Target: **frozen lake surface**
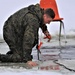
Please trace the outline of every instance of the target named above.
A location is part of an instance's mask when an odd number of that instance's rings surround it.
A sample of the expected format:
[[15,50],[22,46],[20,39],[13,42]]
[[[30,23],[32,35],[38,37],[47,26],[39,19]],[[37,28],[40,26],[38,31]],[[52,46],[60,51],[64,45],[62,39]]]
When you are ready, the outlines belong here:
[[[62,64],[66,66],[68,68],[75,70],[75,38],[68,38],[66,39],[67,43],[65,45],[65,41],[63,38],[61,41],[61,46],[60,48],[58,38],[54,39],[53,39],[49,42],[46,41],[48,40],[43,40],[43,44],[40,50],[41,52],[40,57],[40,61],[38,61],[37,56],[37,51],[35,47],[33,49],[32,53],[33,57],[33,61],[35,61],[39,64],[38,65],[37,67],[30,68],[28,69],[22,66],[0,66],[0,75],[7,75],[7,74],[11,75],[9,74],[13,75],[11,74],[18,75],[16,74],[21,75],[42,75],[40,74],[44,75],[48,74],[49,75],[75,75],[75,72],[71,71],[70,71],[62,66],[58,65],[59,64],[54,63],[54,60],[58,60],[57,62]],[[6,43],[4,41],[3,44],[1,39],[0,48],[0,53],[5,54],[9,49]]]

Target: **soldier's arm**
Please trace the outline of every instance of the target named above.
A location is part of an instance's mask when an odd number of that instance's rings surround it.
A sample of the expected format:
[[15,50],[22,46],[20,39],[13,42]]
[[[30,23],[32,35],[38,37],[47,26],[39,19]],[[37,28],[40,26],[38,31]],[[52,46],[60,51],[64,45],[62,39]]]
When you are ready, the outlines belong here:
[[44,39],[48,38],[49,39],[48,42],[51,40],[51,36],[48,30],[46,25],[44,23],[41,27],[42,31],[45,35]]
[[49,34],[49,32],[46,25],[44,23],[43,25],[41,25],[40,29],[41,27],[42,31],[45,35]]
[[[32,17],[33,18],[29,18],[28,21],[27,27],[26,27],[23,40],[23,60],[26,61],[26,62],[31,60],[32,58],[31,59],[31,54],[34,42],[35,42],[35,38],[36,38],[38,34],[39,24],[36,18]],[[30,16],[29,14],[28,17]],[[31,14],[31,16],[32,16],[32,15]]]
[[43,33],[46,31],[48,31],[47,28],[48,27],[44,24],[39,27],[41,28]]

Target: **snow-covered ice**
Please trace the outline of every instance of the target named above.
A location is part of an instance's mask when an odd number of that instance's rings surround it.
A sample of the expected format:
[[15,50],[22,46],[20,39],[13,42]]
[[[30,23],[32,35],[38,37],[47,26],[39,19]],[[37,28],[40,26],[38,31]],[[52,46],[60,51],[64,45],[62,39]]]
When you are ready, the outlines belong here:
[[[75,63],[74,65],[75,61],[75,38],[73,37],[67,36],[67,41],[66,45],[62,36],[61,45],[62,45],[60,50],[59,43],[57,36],[55,39],[54,36],[50,42],[49,44],[47,41],[48,40],[41,40],[44,42],[40,50],[41,50],[40,59],[42,61],[38,62],[37,57],[37,51],[34,46],[33,51],[33,53],[32,51],[33,57],[34,59],[32,60],[37,62],[40,64],[36,67],[34,67],[30,69],[27,69],[23,67],[9,67],[11,66],[7,67],[9,66],[5,67],[6,66],[0,67],[0,75],[42,75],[40,74],[44,75],[48,74],[49,75],[75,75],[75,72],[72,72],[68,70],[63,67],[58,65],[53,62],[54,59],[58,59],[58,62],[62,64],[71,69],[74,69],[75,71]],[[0,53],[5,54],[9,49],[6,43],[4,42],[5,43],[1,43],[3,42],[1,39],[0,48]]]

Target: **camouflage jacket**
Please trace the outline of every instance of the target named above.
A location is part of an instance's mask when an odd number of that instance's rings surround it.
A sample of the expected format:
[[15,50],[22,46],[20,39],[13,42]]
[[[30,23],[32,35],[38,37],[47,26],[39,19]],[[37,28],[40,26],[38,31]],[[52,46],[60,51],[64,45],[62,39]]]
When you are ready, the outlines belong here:
[[[31,5],[18,11],[9,17],[7,21],[5,22],[4,29],[9,29],[7,30],[11,29],[9,30],[14,30],[15,34],[15,37],[13,37],[14,42],[15,42],[14,38],[16,37],[16,44],[18,47],[15,47],[14,44],[10,45],[14,48],[14,50],[17,48],[18,51],[22,51],[23,53],[22,52],[23,58],[26,62],[27,61],[31,59],[30,55],[31,55],[32,50],[33,46],[37,43],[38,37],[38,32],[39,26],[41,28],[43,32],[47,30],[46,24],[45,26],[43,23],[43,16],[44,10],[40,8],[39,4],[35,4],[37,5]],[[8,32],[7,32],[10,39],[12,42],[12,38],[11,40],[12,37],[9,35],[11,35],[10,31]],[[8,21],[9,23],[7,26]],[[14,34],[13,32],[12,34]]]

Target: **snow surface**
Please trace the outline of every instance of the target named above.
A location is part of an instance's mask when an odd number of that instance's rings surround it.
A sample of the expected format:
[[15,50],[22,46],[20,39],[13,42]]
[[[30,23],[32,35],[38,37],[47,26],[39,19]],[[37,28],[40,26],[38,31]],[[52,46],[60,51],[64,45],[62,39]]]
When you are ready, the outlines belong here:
[[[60,69],[58,70],[52,70],[51,71],[50,66],[55,64],[53,62],[49,62],[47,61],[48,62],[39,63],[39,66],[42,67],[47,67],[47,65],[49,69],[47,70],[43,70],[39,69],[36,67],[32,69],[29,70],[25,68],[18,68],[18,70],[16,66],[16,68],[4,67],[0,67],[0,75],[47,75],[45,74],[52,75],[75,75],[75,73],[67,70],[62,67],[59,66]],[[74,60],[75,58],[75,36],[67,36],[67,40],[66,38],[67,42],[65,46],[65,43],[63,37],[61,41],[62,47],[62,49],[60,55],[62,59],[64,58],[64,60],[63,61],[59,61],[59,63],[61,63],[68,67],[69,68],[74,69],[75,71],[75,63],[74,65],[75,60],[73,62],[73,58]],[[42,53],[40,57],[42,60],[45,59],[46,58],[46,55],[45,58],[44,57],[44,55],[51,54],[49,55],[53,54],[51,55],[55,54],[58,55],[60,51],[59,46],[58,36],[55,37],[54,36],[50,42],[49,44],[47,41],[48,40],[43,40],[42,38],[40,39],[44,42],[43,43],[41,50]],[[6,43],[4,43],[6,42],[2,43],[3,41],[4,40],[0,39],[0,43],[1,41],[0,46],[0,53],[5,54],[9,49]],[[36,48],[34,48],[32,53],[35,58],[36,58],[37,54],[37,51],[34,49]],[[67,58],[71,58],[72,60],[71,62],[65,60],[65,58],[66,57]],[[49,59],[51,57],[52,58],[50,55]],[[66,56],[64,57],[64,54]],[[49,58],[47,57],[47,59],[46,60]],[[58,58],[57,56],[56,59]],[[66,45],[66,49],[65,47]]]
[[19,72],[12,72],[14,73],[7,71],[9,72],[4,72],[0,73],[0,75],[13,75],[11,74],[16,75],[62,75],[62,74],[54,72],[42,71],[29,71],[23,72],[17,73]]

